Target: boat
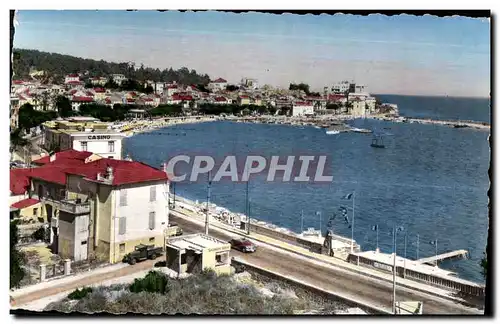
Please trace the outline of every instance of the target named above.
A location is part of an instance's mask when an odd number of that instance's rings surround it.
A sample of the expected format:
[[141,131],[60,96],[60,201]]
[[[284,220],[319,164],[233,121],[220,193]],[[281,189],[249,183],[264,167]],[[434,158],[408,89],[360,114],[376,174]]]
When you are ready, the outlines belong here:
[[327,129],[326,134],[331,135],[335,135],[340,134],[340,131],[336,130],[328,130]]
[[356,128],[352,127],[351,130],[352,132],[361,133],[372,133],[372,131],[370,130],[360,128]]
[[384,146],[382,135],[375,135],[372,140],[372,142],[370,146],[376,148],[385,148],[385,144]]

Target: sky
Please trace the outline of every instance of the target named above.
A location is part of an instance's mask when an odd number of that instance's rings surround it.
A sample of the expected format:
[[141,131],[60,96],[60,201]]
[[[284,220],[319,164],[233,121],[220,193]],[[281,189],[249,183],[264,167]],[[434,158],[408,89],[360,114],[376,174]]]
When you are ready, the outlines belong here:
[[436,95],[488,97],[490,93],[490,24],[488,20],[457,17],[412,16],[408,15],[388,16],[377,14],[366,16],[344,15],[308,15],[253,13],[198,12],[116,11],[18,11],[14,47],[60,53],[82,57],[117,62],[129,61],[160,69],[186,67],[215,78],[222,77],[231,82],[239,82],[243,77],[256,78],[260,84],[288,87],[289,83],[307,82],[312,89],[319,90],[343,80],[364,84],[368,92],[380,94]]

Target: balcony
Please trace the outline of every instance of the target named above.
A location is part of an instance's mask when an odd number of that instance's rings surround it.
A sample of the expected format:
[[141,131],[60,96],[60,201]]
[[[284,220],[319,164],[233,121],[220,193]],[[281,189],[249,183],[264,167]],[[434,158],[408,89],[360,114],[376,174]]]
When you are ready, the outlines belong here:
[[79,200],[55,200],[48,198],[44,199],[50,203],[52,203],[55,207],[61,211],[71,214],[77,215],[88,214],[90,213],[90,203],[86,202],[82,202]]

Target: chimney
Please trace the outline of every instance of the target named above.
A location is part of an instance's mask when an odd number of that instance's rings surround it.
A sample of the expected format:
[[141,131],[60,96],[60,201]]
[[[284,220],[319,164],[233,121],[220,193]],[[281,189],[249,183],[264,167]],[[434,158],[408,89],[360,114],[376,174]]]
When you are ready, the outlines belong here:
[[106,174],[108,181],[109,179],[112,183],[114,177],[113,172],[113,168],[110,166],[108,166],[106,170]]

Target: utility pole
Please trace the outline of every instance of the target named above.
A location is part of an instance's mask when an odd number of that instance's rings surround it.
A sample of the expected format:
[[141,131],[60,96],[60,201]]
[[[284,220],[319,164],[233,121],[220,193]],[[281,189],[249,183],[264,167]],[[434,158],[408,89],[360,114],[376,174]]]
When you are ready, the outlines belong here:
[[404,265],[403,278],[405,278],[406,272],[406,266],[407,250],[407,233],[405,233],[405,238],[404,236],[405,241],[404,254]]
[[354,234],[354,230],[355,212],[355,191],[353,191],[352,210],[352,223],[351,230],[352,228],[351,235],[351,253],[355,252],[354,251],[354,240],[353,236]]
[[249,236],[250,232],[250,209],[249,190],[249,179],[248,166],[246,166],[245,172],[247,177],[246,184],[246,203],[245,210],[247,221],[247,233]]
[[438,253],[438,240],[436,236],[435,245],[435,255],[436,257],[435,266],[438,267],[438,261],[437,257]]
[[301,210],[301,235],[303,232],[303,210]]
[[172,187],[173,191],[173,209],[175,209],[176,197],[176,190],[175,192],[176,185],[174,181],[172,184],[173,189]]
[[392,310],[393,314],[396,314],[396,228],[397,227],[393,226],[393,299],[392,297],[393,301]]
[[320,235],[322,235],[322,218],[321,211],[317,211],[317,215],[319,216],[319,227]]
[[211,187],[210,170],[208,174],[207,196],[206,214],[205,227],[205,235],[209,236],[209,231],[210,217],[209,212],[210,194]]
[[419,258],[419,234],[417,234],[417,238],[416,249],[417,247],[416,256],[416,260],[420,259]]
[[248,205],[248,216],[247,214],[248,222],[247,231],[247,235],[250,235],[250,200],[249,198]]

